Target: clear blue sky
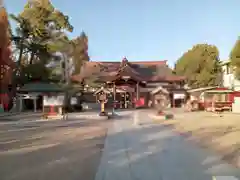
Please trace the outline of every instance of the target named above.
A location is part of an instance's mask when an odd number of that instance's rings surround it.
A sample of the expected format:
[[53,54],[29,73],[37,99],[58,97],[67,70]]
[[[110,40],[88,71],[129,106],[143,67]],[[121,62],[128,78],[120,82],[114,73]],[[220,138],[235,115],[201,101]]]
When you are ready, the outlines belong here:
[[[205,43],[214,44],[219,48],[221,59],[227,59],[230,51],[238,37],[240,32],[240,0],[203,0],[199,1],[195,0],[52,0],[54,6],[70,16],[70,21],[74,27],[74,32],[70,35],[73,37],[79,35],[83,29],[89,37],[89,54],[92,60],[111,61],[120,61],[124,55],[131,61],[152,60],[168,60],[170,65],[177,60],[183,53],[197,43]],[[4,0],[8,11],[11,13],[17,13],[21,11],[27,0]]]

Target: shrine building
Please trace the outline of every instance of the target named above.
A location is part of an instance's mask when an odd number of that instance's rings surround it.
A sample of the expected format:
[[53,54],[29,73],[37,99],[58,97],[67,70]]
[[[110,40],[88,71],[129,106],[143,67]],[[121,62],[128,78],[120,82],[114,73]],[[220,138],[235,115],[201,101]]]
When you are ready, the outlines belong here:
[[83,65],[79,74],[72,76],[72,80],[76,82],[82,83],[87,78],[91,78],[91,76],[97,77],[97,81],[103,83],[112,91],[114,95],[113,99],[123,103],[123,105],[127,103],[133,105],[137,101],[143,106],[147,106],[151,98],[151,92],[157,88],[161,87],[165,89],[169,92],[169,97],[171,100],[171,106],[174,107],[180,106],[183,102],[186,94],[184,87],[185,81],[185,77],[175,75],[172,70],[168,65],[166,60],[162,61],[134,61],[130,62],[127,58],[123,58],[123,60],[119,62],[103,62],[91,61],[87,62]]

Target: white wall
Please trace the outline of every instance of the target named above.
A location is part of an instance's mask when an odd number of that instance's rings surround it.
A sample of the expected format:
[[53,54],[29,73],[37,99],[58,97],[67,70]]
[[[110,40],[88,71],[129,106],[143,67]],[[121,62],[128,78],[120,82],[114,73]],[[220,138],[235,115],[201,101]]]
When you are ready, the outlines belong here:
[[232,88],[232,87],[234,84],[234,78],[233,74],[223,74],[223,86],[225,87]]
[[234,90],[239,91],[240,91],[240,81],[236,79],[234,81]]
[[223,86],[229,88],[235,88],[233,89],[239,91],[240,89],[240,81],[235,78],[233,73],[229,70],[228,72],[227,68],[230,68],[226,65],[224,65],[222,66],[223,74],[222,80],[223,82]]

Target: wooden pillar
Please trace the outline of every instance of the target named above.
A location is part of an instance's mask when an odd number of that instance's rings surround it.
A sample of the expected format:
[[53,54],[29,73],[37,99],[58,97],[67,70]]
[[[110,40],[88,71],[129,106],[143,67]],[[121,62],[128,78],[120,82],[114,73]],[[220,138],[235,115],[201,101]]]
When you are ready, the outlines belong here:
[[116,85],[114,81],[113,86],[113,100],[116,101]]
[[44,94],[42,94],[42,110],[43,116],[45,116],[45,112],[44,103]]
[[175,108],[175,104],[174,91],[173,93],[172,100],[173,108]]
[[114,81],[113,83],[113,99],[112,110],[112,114],[115,115],[115,110],[117,105],[116,104],[116,85]]
[[136,87],[136,100],[139,100],[139,82],[137,82]]
[[130,96],[131,102],[131,107],[134,107],[134,92],[131,92],[131,98]]
[[122,101],[122,95],[123,93],[121,91],[120,95],[121,99],[120,100],[120,108],[122,109],[124,105]]
[[127,99],[126,98],[127,92],[126,91],[124,97],[125,95],[124,99],[124,104],[126,110],[127,108],[127,101],[126,103]]
[[20,105],[19,110],[21,113],[23,110],[23,99],[24,98],[20,97],[19,100]]
[[36,103],[37,99],[35,96],[33,99],[34,108],[34,112],[37,112],[37,101]]

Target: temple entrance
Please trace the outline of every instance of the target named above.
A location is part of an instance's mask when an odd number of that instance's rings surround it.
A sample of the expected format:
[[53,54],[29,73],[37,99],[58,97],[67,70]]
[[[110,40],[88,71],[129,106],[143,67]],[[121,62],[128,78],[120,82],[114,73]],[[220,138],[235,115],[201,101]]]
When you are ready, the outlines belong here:
[[132,107],[132,100],[131,96],[129,92],[124,92],[120,93],[116,93],[118,94],[117,99],[118,97],[117,101],[118,99],[120,107],[122,109],[127,109]]
[[185,92],[184,92],[178,91],[180,92],[172,92],[170,95],[171,103],[171,107],[176,108],[183,107],[183,105],[185,102],[186,96]]
[[[34,100],[31,98],[26,98],[28,99],[23,99],[23,104],[25,112],[26,111],[30,111],[28,110],[34,111]],[[43,108],[43,96],[41,95],[37,95],[36,98],[36,110],[42,110]]]

